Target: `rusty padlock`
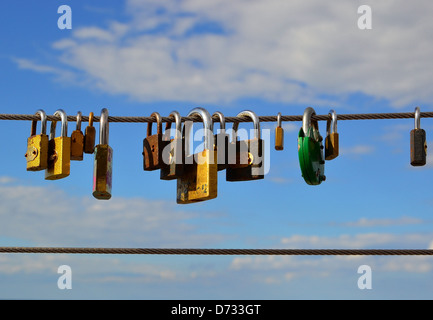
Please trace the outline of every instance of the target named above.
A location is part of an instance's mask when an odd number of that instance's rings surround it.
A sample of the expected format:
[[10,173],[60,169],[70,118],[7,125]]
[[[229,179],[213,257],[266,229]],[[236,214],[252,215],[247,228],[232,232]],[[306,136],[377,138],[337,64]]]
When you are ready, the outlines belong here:
[[[248,161],[246,167],[237,168],[229,165],[226,171],[226,181],[246,181],[264,179],[264,173],[265,169],[264,164],[264,157],[263,153],[264,149],[264,141],[261,137],[260,123],[257,115],[252,111],[246,110],[239,113],[236,117],[248,116],[253,120],[254,130],[254,137],[251,139],[238,141],[237,134],[239,122],[235,121],[233,125],[232,142],[241,148],[245,148],[248,155]],[[243,151],[236,150],[236,154]]]
[[425,130],[420,128],[420,108],[416,107],[414,116],[415,120],[415,127],[410,133],[410,150],[411,166],[423,166],[426,164],[427,150],[426,134]]
[[150,117],[155,117],[157,124],[157,133],[152,135],[152,122],[149,122],[147,128],[147,137],[143,141],[143,169],[146,171],[151,171],[161,169],[164,165],[162,154],[164,149],[170,142],[170,141],[163,140],[162,125],[162,118],[158,112],[153,112]]
[[78,161],[82,161],[83,159],[84,147],[84,135],[81,129],[82,114],[80,111],[77,113],[76,126],[76,130],[72,132],[71,137],[71,160]]

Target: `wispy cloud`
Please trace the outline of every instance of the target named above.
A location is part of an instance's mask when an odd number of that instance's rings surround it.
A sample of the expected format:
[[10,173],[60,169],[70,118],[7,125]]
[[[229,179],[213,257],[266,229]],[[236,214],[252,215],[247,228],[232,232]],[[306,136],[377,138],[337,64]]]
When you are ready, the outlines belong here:
[[343,155],[347,155],[358,156],[363,155],[370,154],[374,152],[374,147],[370,145],[354,145],[356,146],[348,147],[341,147],[340,150],[340,154]]
[[355,227],[383,227],[392,226],[407,225],[422,224],[427,222],[425,220],[413,217],[401,217],[396,219],[374,219],[360,218],[359,220],[334,224],[331,225]]
[[[341,1],[338,5],[330,7],[317,0],[307,2],[298,0],[285,3],[275,0],[264,3],[260,1],[240,1],[228,3],[223,0],[202,3],[193,0],[180,2],[128,1],[126,7],[130,20],[125,22],[114,21],[105,26],[83,27],[74,31],[71,38],[61,40],[54,44],[60,55],[63,64],[84,74],[93,87],[115,94],[126,94],[139,101],[180,100],[221,103],[245,97],[257,97],[272,101],[323,104],[338,102],[339,98],[323,99],[323,94],[336,97],[358,92],[388,100],[396,107],[402,107],[414,101],[431,101],[432,94],[428,84],[432,71],[430,58],[433,53],[433,45],[428,41],[433,22],[427,18],[430,1],[417,1],[417,7],[403,1],[375,3],[372,7],[375,21],[373,30],[367,32],[357,29],[357,4]],[[27,64],[26,68],[38,72],[56,72],[51,67]]]

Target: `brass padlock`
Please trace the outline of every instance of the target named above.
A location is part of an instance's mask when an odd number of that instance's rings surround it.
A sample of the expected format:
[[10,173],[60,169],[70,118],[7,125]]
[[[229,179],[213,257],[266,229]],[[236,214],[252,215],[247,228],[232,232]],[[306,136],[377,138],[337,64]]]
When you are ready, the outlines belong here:
[[89,118],[89,123],[85,130],[84,141],[84,153],[89,154],[93,154],[94,152],[96,136],[96,130],[93,124],[94,113],[90,111]]
[[327,121],[327,135],[325,139],[325,160],[331,160],[336,158],[339,154],[339,136],[337,132],[337,115],[335,111],[334,110],[330,110],[329,114],[330,118]]
[[70,176],[70,166],[71,144],[71,139],[68,135],[68,126],[67,115],[61,108],[54,113],[54,116],[60,116],[62,125],[61,129],[61,133],[60,137],[55,137],[56,129],[56,125],[57,121],[53,120],[51,124],[48,157],[48,166],[45,173],[45,180],[56,180],[64,178]]
[[221,112],[217,111],[213,115],[219,117],[220,127],[220,132],[214,135],[214,147],[217,151],[217,163],[218,171],[225,170],[229,163],[229,149],[228,151],[229,145],[229,136],[226,132],[225,125],[225,117]]
[[[248,164],[244,167],[238,168],[229,165],[226,171],[226,181],[246,181],[264,179],[264,173],[265,169],[263,152],[264,148],[264,141],[261,137],[260,124],[258,116],[252,111],[247,110],[239,113],[236,117],[248,116],[253,120],[254,128],[254,137],[253,139],[238,141],[237,137],[237,133],[239,122],[234,122],[233,126],[232,145],[236,144],[236,148],[246,148],[246,152],[248,153]],[[236,150],[237,153],[242,151]]]
[[34,114],[38,115],[39,114],[41,118],[41,134],[36,135],[37,120],[32,120],[31,131],[31,135],[27,141],[27,150],[25,155],[27,162],[27,171],[39,171],[47,169],[48,163],[48,136],[46,133],[47,121],[47,117],[45,111],[39,110]]
[[71,160],[78,161],[82,161],[83,159],[84,145],[84,135],[81,129],[82,113],[79,111],[77,114],[77,121],[76,130],[72,132],[71,137]]
[[[184,160],[183,155],[183,142],[181,128],[182,130],[181,115],[176,111],[172,111],[168,117],[174,117],[175,123],[175,128],[174,139],[171,139],[169,144],[164,147],[162,156],[164,165],[162,167],[160,173],[160,179],[165,180],[171,180],[175,179],[180,178],[183,173]],[[167,122],[166,131],[169,130],[171,131],[171,122]]]
[[[185,204],[209,200],[213,199],[217,197],[217,188],[218,170],[216,162],[217,156],[217,151],[214,147],[213,126],[212,118],[207,110],[200,108],[194,108],[188,115],[188,117],[198,115],[202,118],[204,129],[204,148],[201,152],[191,155],[188,154],[187,157],[192,157],[191,161],[185,160],[184,171],[183,175],[177,179],[177,204]],[[185,141],[185,151],[189,153],[189,132],[192,126],[188,126],[185,122],[183,129],[183,138]],[[188,129],[184,130],[187,125]]]
[[112,195],[112,176],[113,154],[113,149],[109,145],[109,133],[108,110],[104,107],[101,112],[100,121],[100,129],[99,144],[95,148],[94,172],[93,179],[93,195],[96,199],[103,200],[109,200]]
[[275,130],[275,150],[280,151],[284,149],[284,131],[282,127],[281,117],[281,113],[278,113],[277,118],[277,126]]
[[411,130],[410,135],[410,157],[412,166],[423,166],[426,164],[427,150],[426,134],[425,130],[420,128],[420,108],[416,107],[414,116],[415,120],[415,129]]
[[152,122],[149,122],[147,128],[147,137],[143,141],[143,169],[146,171],[151,171],[161,169],[164,165],[162,154],[164,149],[170,142],[170,141],[163,140],[162,125],[162,120],[160,114],[157,112],[151,113],[151,116],[156,118],[157,126],[157,134],[152,135]]

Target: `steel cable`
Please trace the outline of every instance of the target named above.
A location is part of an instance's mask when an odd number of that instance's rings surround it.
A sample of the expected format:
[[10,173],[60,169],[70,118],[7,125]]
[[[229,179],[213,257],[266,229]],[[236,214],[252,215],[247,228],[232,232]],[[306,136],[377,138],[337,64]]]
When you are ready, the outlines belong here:
[[[337,114],[337,120],[370,120],[393,119],[407,119],[414,118],[415,112],[407,112],[405,113],[380,113],[358,114]],[[109,122],[126,123],[143,123],[154,122],[156,121],[154,117],[131,117],[109,116]],[[40,120],[40,115],[8,114],[0,114],[0,120],[22,120],[27,121]],[[225,122],[251,122],[252,120],[248,117],[225,117]],[[282,115],[282,121],[302,121],[303,115]],[[277,115],[273,116],[259,116],[260,122],[277,122]],[[324,121],[329,120],[329,115],[313,115],[311,120]],[[182,122],[189,121],[201,122],[201,117],[182,117]],[[420,117],[423,118],[433,118],[433,112],[421,112]],[[47,115],[47,121],[61,121],[60,117],[57,116]],[[162,122],[174,122],[174,119],[169,117],[162,117]],[[69,115],[67,117],[68,121],[75,122],[77,117]],[[88,116],[82,116],[82,122],[88,122],[89,118]],[[100,118],[99,116],[94,116],[94,122],[99,122]],[[216,122],[219,122],[219,118],[215,115],[212,119]]]
[[412,256],[419,255],[433,255],[433,250],[427,249],[192,249],[170,248],[103,248],[43,247],[0,247],[0,253],[6,253],[11,254],[15,253],[48,254],[103,254],[154,255],[295,255],[299,256],[326,255],[340,256],[355,255],[393,256],[398,255]]

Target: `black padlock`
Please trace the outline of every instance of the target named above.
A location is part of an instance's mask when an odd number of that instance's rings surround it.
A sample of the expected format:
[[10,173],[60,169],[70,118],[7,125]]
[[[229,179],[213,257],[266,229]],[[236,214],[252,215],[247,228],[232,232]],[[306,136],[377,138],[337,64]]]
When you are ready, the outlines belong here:
[[411,166],[424,166],[426,163],[427,148],[426,137],[426,131],[420,128],[420,108],[416,106],[415,113],[415,128],[410,133],[410,148]]

